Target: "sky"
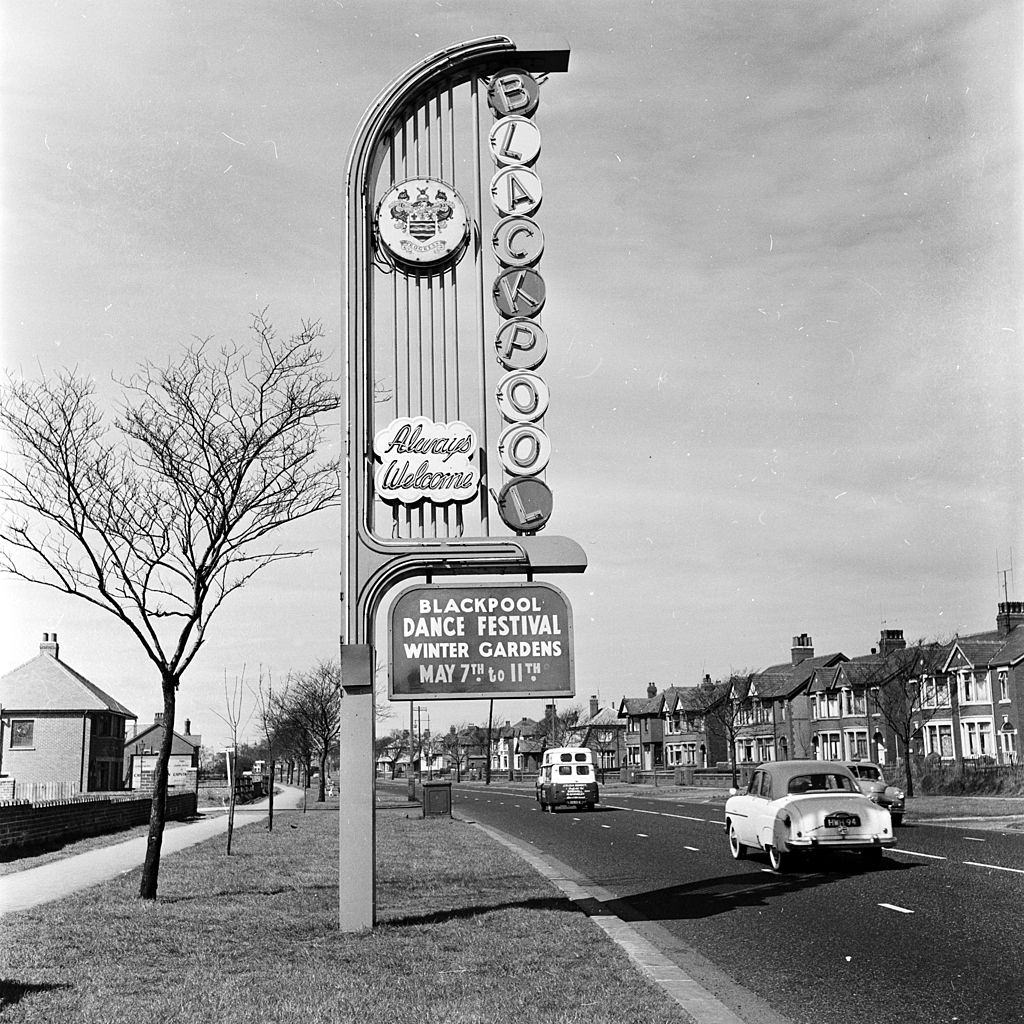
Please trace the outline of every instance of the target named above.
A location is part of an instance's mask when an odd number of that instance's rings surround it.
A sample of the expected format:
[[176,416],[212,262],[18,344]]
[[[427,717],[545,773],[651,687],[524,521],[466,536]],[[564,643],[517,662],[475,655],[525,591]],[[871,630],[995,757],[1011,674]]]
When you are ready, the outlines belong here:
[[[624,696],[787,661],[793,635],[810,633],[817,653],[866,654],[884,627],[926,640],[994,628],[1004,569],[1020,564],[1007,596],[1023,600],[1021,286],[1022,7],[1014,2],[887,3],[738,0],[563,0],[516,6],[487,0],[161,3],[7,1],[0,9],[0,201],[3,215],[0,338],[4,367],[30,378],[66,365],[93,376],[103,401],[116,397],[115,379],[146,359],[165,361],[193,336],[244,340],[251,313],[264,308],[282,334],[319,318],[338,373],[342,354],[342,216],[346,153],[361,113],[389,82],[430,53],[465,39],[501,33],[525,44],[542,33],[570,43],[570,68],[542,88],[544,275],[552,456],[547,478],[558,503],[551,530],[579,541],[590,561],[585,575],[550,578],[573,604],[577,703],[616,704]],[[213,747],[225,742],[224,682],[281,679],[337,655],[342,520],[331,510],[295,534],[317,554],[270,568],[219,610],[210,639],[182,684],[177,709]],[[0,578],[0,673],[34,657],[44,632],[58,632],[62,659],[149,722],[161,705],[158,677],[126,630],[81,600]],[[487,720],[487,702],[431,702],[431,728]],[[541,716],[543,700],[496,701],[495,721]],[[377,726],[386,731],[409,721],[404,703]]]

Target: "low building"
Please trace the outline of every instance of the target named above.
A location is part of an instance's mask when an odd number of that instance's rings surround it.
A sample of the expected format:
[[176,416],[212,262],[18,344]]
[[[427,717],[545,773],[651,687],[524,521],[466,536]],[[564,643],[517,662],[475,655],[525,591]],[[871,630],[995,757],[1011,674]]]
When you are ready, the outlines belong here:
[[[164,713],[157,713],[152,724],[125,740],[123,751],[123,770],[126,788],[145,791],[151,789],[158,755],[165,736]],[[170,757],[168,765],[168,784],[170,788],[195,788],[200,762],[200,752],[202,737],[191,733],[191,721],[185,718],[183,734],[173,730]]]
[[60,796],[89,792],[123,790],[123,755],[128,723],[137,720],[134,713],[59,658],[57,634],[44,633],[38,656],[0,678],[0,707],[2,715],[2,742],[0,746],[0,772],[16,786],[59,787]]
[[724,717],[720,712],[723,702],[727,700],[729,687],[713,683],[709,674],[698,687],[670,687],[665,690],[665,725],[664,742],[665,762],[668,767],[689,767],[708,768],[729,757]]

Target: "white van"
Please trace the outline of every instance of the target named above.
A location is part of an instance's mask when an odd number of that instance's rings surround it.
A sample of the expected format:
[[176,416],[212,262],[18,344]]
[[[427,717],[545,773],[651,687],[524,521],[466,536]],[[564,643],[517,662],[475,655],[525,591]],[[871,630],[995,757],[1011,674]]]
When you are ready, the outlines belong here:
[[544,753],[541,768],[536,783],[536,796],[542,810],[554,812],[557,807],[562,805],[593,810],[599,798],[599,793],[592,751],[583,747],[560,747],[547,749]]

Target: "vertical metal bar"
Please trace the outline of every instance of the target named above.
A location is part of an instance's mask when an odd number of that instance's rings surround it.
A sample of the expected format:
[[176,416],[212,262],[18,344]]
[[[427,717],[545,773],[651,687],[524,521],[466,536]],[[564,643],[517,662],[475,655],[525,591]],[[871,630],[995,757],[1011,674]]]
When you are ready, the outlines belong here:
[[490,535],[488,490],[489,486],[486,377],[483,293],[484,286],[482,256],[483,245],[482,234],[482,190],[478,75],[474,74],[471,80],[472,150],[475,181],[474,203],[475,239],[471,240],[476,274],[475,302],[476,310],[476,339],[478,354],[481,437],[480,442],[480,509],[482,533],[486,536]]
[[[452,364],[454,368],[452,392],[454,396],[454,412],[456,421],[462,419],[460,388],[458,276],[454,266],[450,273],[450,295],[452,314]],[[454,84],[449,78],[446,92],[448,127],[448,148],[449,166],[453,187],[458,187],[456,170],[455,149]],[[463,505],[460,501],[455,507],[455,528],[457,536],[462,536],[464,532]],[[445,388],[446,414],[449,416],[447,376],[447,367]]]

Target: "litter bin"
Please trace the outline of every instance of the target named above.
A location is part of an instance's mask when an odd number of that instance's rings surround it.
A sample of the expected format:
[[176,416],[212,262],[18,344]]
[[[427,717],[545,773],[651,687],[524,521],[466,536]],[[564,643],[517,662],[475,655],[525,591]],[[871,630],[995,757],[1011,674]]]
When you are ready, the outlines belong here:
[[450,781],[425,781],[422,785],[422,797],[423,817],[446,816],[451,817],[452,805],[452,797],[451,793],[452,785]]

